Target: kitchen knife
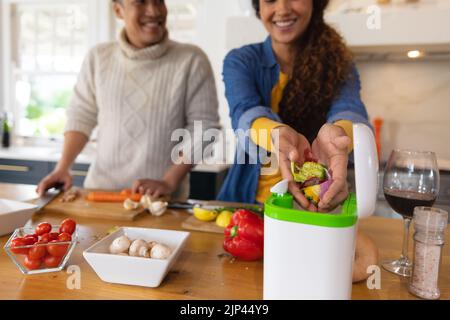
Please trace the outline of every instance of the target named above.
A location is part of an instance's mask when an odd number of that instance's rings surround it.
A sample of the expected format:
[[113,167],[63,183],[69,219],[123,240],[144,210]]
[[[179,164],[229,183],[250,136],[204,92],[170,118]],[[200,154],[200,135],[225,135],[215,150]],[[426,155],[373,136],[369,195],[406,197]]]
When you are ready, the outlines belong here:
[[62,190],[64,185],[62,184],[58,184],[53,187],[47,190],[44,195],[37,200],[36,204],[37,206],[36,211],[40,211],[41,210],[49,203],[53,200],[60,194]]
[[225,209],[229,210],[244,209],[249,209],[254,211],[261,212],[262,211],[262,207],[258,205],[245,204],[235,203],[231,203],[223,202],[218,203],[206,201],[189,200],[186,202],[168,202],[168,208],[173,209],[178,209],[191,210],[195,207],[200,207],[207,210]]

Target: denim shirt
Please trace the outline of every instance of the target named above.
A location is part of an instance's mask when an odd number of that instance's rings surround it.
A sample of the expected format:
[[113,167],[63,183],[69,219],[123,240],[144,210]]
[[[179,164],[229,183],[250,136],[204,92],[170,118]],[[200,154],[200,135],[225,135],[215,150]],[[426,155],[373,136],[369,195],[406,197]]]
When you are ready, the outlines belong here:
[[[279,82],[280,67],[277,62],[273,51],[271,38],[269,36],[265,42],[246,46],[233,50],[225,57],[223,71],[223,80],[225,84],[225,93],[229,106],[229,112],[234,130],[249,130],[256,119],[263,117],[282,122],[280,118],[271,108],[271,97],[272,89]],[[231,167],[220,192],[217,200],[226,201],[256,203],[256,195],[261,167],[260,159],[252,159],[244,147],[253,144],[247,135],[246,137],[239,136],[235,161]],[[351,71],[352,75],[342,89],[340,94],[333,103],[327,116],[327,122],[333,123],[339,120],[349,120],[355,123],[364,123],[369,125],[368,115],[360,96],[361,86],[358,71],[353,67]],[[236,159],[242,155],[245,159],[245,164],[237,164]]]

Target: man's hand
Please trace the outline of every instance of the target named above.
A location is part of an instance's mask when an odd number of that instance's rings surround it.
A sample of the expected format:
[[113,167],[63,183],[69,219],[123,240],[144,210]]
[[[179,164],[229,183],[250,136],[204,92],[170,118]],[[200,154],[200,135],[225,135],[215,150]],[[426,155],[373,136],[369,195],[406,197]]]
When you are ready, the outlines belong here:
[[66,191],[70,189],[72,185],[72,177],[69,172],[68,170],[61,170],[55,169],[54,171],[41,180],[37,187],[36,191],[40,197],[42,197],[48,189],[49,189],[60,183],[64,185],[63,189]]
[[318,159],[320,163],[327,165],[332,175],[333,181],[330,187],[318,204],[319,211],[323,212],[327,212],[332,210],[344,201],[348,196],[347,172],[348,156],[348,148],[351,142],[351,140],[342,128],[338,126],[330,124],[325,124],[320,130],[317,137],[312,145],[312,152]]
[[297,184],[293,181],[293,177],[291,171],[291,161],[302,165],[305,161],[305,153],[310,152],[311,147],[307,139],[289,126],[281,126],[273,130],[272,135],[272,139],[274,143],[274,148],[271,150],[278,150],[277,155],[280,169],[283,179],[289,180],[289,190],[296,200],[302,207],[311,211],[316,211],[315,207],[308,201],[299,188]]
[[132,193],[139,193],[143,195],[148,195],[154,198],[158,198],[166,196],[170,196],[176,189],[168,183],[163,180],[140,179],[134,182],[132,188]]

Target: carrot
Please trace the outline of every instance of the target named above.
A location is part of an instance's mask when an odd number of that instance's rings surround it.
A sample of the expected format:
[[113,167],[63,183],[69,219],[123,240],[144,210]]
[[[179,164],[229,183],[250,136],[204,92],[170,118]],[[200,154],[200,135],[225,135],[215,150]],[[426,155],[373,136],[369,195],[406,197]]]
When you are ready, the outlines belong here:
[[133,201],[140,201],[141,195],[139,194],[124,194],[117,192],[106,192],[94,191],[96,192],[91,192],[87,195],[87,199],[88,201],[97,202],[123,202],[127,199],[131,199]]
[[131,195],[133,194],[131,189],[124,189],[122,190],[121,190],[120,194],[123,195]]

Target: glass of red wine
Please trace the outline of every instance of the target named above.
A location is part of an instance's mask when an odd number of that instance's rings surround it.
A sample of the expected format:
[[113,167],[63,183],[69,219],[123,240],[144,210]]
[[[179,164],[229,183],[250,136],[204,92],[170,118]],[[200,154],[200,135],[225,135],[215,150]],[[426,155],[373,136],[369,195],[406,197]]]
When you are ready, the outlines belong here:
[[387,261],[382,264],[383,268],[398,275],[407,277],[411,276],[412,264],[408,257],[409,229],[413,214],[414,208],[419,206],[432,207],[439,193],[440,179],[436,155],[432,152],[428,152],[401,150],[394,150],[391,154],[385,169],[383,184],[384,194],[387,201],[394,211],[403,216],[404,222],[403,247],[400,259],[396,260]]

